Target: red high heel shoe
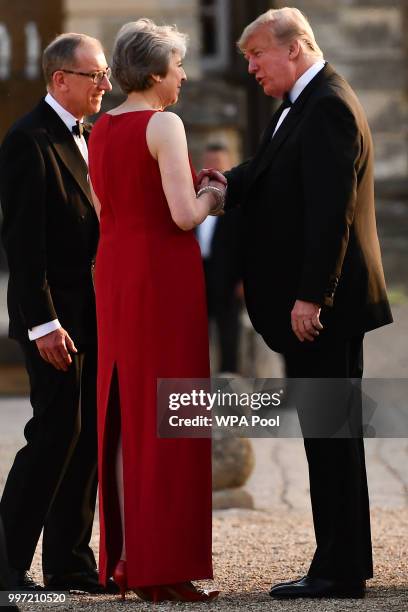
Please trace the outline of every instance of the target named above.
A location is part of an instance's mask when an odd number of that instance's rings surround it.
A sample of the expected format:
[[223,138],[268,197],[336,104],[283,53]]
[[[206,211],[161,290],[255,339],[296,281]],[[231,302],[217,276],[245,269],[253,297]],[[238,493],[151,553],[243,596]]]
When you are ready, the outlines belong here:
[[[172,596],[164,587],[158,586],[148,586],[150,587],[131,588],[143,601],[146,601],[156,603],[167,600],[172,600]],[[117,564],[113,572],[113,578],[120,591],[121,598],[125,601],[126,594],[126,590],[128,590],[127,573],[126,561],[120,560]]]
[[209,601],[216,598],[219,594],[218,590],[208,591],[197,588],[192,582],[188,582],[166,585],[166,589],[174,601],[198,602]]
[[120,560],[117,564],[113,572],[113,579],[119,589],[122,600],[125,600],[127,587],[127,574],[126,561]]
[[155,603],[168,600],[173,600],[172,595],[168,592],[166,587],[163,587],[158,585],[158,586],[143,587],[131,589],[144,601],[147,601]]

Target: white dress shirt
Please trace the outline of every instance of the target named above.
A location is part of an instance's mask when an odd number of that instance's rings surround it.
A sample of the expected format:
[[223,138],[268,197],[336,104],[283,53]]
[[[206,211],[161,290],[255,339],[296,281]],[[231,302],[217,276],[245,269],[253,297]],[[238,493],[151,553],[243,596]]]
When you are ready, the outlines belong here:
[[72,133],[72,128],[76,125],[77,119],[68,111],[55,100],[49,92],[45,98],[45,102],[49,104],[58,115],[67,127],[72,134],[74,140],[79,149],[88,166],[88,151],[86,142],[84,136],[79,136]]
[[[317,61],[307,70],[303,73],[295,83],[293,87],[289,93],[289,98],[292,103],[293,104],[305,88],[310,82],[324,67],[326,63],[324,59],[322,59]],[[288,107],[283,111],[275,128],[272,138],[276,133],[279,128],[290,111],[292,107]]]
[[[45,98],[45,100],[57,114],[67,127],[72,134],[74,140],[87,165],[88,165],[88,151],[86,142],[84,137],[75,135],[72,132],[72,128],[76,123],[77,119],[55,100],[49,92]],[[28,336],[31,341],[35,340],[52,332],[61,327],[61,325],[57,318],[51,321],[34,327],[28,331]]]

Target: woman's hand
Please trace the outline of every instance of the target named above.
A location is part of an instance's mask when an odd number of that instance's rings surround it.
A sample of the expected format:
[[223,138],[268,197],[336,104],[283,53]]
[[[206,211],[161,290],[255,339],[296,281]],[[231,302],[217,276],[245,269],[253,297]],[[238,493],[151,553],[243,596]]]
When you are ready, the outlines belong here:
[[215,178],[211,178],[207,175],[205,175],[200,182],[198,190],[202,188],[210,185],[215,187],[225,192],[226,187],[226,183],[219,180]]
[[213,190],[209,190],[209,194],[213,203],[210,203],[210,208],[208,214],[214,216],[220,216],[224,214],[224,205],[225,199],[226,185],[222,182],[216,179],[211,179],[207,177],[202,180],[201,188],[209,187]]
[[227,185],[227,180],[223,174],[215,169],[211,168],[209,169],[202,169],[199,173],[197,177],[197,181],[199,189],[209,184],[209,180],[214,180],[220,183],[225,186]]
[[212,179],[210,180],[209,180],[207,184],[210,186],[220,189],[224,194],[226,190],[226,184],[221,182],[217,180]]

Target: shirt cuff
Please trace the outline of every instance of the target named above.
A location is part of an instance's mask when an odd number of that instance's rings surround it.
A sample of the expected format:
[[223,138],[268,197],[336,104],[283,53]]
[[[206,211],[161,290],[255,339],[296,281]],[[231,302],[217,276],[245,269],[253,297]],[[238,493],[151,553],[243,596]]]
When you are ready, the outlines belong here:
[[29,340],[33,341],[50,333],[62,327],[57,318],[52,320],[52,321],[39,325],[33,327],[32,329],[28,330],[28,334]]

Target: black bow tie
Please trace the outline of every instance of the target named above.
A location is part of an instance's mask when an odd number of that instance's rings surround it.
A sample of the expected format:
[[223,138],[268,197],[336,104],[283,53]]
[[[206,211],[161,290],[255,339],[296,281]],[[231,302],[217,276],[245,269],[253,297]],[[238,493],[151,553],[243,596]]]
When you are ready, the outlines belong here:
[[73,125],[72,129],[72,133],[77,136],[82,136],[84,133],[84,131],[89,131],[91,128],[91,124],[85,123],[77,120],[75,125]]
[[291,101],[288,93],[285,93],[283,97],[282,106],[282,110],[289,108],[293,105],[292,101]]

